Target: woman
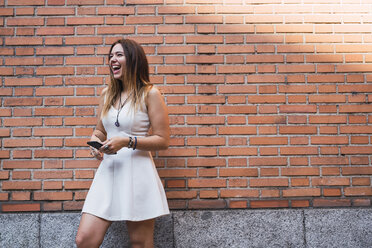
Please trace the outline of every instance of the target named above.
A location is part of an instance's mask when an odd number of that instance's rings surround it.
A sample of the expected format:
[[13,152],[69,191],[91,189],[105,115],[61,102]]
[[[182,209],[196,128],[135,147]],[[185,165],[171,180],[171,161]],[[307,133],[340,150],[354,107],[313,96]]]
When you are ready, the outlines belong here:
[[[169,144],[169,123],[167,110],[160,92],[149,81],[149,68],[145,53],[140,45],[130,39],[122,39],[112,44],[109,55],[109,61],[111,81],[108,87],[103,90],[99,107],[98,123],[91,137],[91,141],[97,141],[103,144],[99,150],[91,147],[91,153],[97,160],[102,160],[87,196],[82,211],[82,215],[76,238],[76,243],[79,248],[86,247],[99,247],[110,224],[114,221],[126,220],[132,247],[153,247],[154,219],[159,216],[169,214],[165,193],[152,159],[150,151],[155,150],[167,149]],[[151,123],[151,135],[147,134]]]

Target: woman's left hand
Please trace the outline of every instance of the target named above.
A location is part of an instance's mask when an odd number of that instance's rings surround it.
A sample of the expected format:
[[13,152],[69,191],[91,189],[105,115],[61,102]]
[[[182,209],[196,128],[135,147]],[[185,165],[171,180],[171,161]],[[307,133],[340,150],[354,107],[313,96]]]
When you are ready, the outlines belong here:
[[125,146],[125,138],[123,137],[112,137],[114,138],[107,139],[104,143],[103,141],[103,145],[100,149],[100,151],[106,154],[116,154],[117,152],[118,151]]

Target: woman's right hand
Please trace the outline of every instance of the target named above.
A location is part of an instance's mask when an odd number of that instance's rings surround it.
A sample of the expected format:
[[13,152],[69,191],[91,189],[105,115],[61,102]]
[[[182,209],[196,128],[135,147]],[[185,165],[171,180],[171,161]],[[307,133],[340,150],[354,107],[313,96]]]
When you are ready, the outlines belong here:
[[90,151],[91,155],[97,159],[98,160],[102,160],[103,158],[102,153],[98,150],[96,148],[90,147]]

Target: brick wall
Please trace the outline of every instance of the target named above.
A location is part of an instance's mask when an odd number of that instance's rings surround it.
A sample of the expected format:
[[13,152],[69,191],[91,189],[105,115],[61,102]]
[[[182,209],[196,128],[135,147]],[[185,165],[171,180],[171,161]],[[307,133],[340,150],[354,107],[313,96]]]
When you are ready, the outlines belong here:
[[171,148],[153,154],[172,209],[304,207],[343,206],[371,206],[372,190],[371,186],[372,60],[372,1],[368,0],[125,0],[0,0],[0,63],[1,87],[0,134],[1,138],[0,163],[0,203],[2,212],[23,211],[63,211],[80,210],[98,163],[91,158],[86,144],[96,123],[97,97],[108,80],[107,54],[110,44],[123,36],[135,39],[143,45],[150,61],[151,80],[163,91],[169,109],[172,133]]

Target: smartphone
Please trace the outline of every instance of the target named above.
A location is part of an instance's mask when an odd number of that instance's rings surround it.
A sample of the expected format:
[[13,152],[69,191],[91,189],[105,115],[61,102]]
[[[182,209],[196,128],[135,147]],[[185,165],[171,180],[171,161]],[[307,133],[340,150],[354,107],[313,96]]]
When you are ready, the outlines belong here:
[[95,141],[88,141],[87,144],[97,149],[101,149],[99,148],[102,147],[103,144],[99,142]]

